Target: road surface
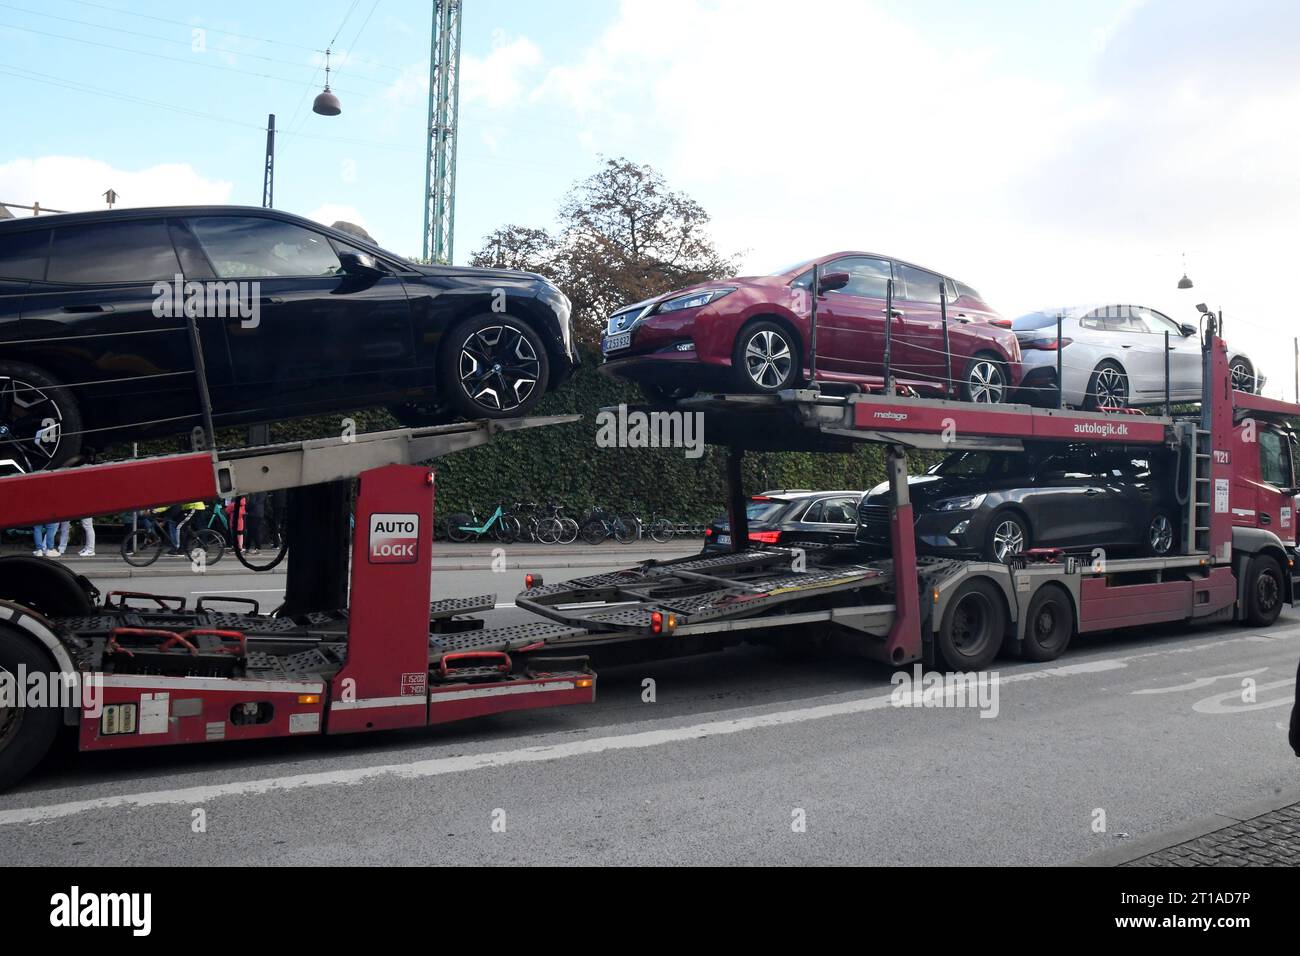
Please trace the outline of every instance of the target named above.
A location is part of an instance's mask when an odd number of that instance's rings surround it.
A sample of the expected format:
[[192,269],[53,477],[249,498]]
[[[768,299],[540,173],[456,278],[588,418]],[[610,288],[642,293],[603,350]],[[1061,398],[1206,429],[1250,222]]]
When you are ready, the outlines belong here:
[[[894,707],[890,669],[853,658],[821,657],[791,662],[759,648],[743,648],[699,658],[602,671],[595,706],[500,716],[467,724],[363,737],[228,744],[110,755],[62,753],[0,801],[0,863],[223,865],[273,864],[857,863],[868,864],[1063,864],[1236,803],[1262,799],[1300,780],[1300,765],[1285,742],[1300,647],[1300,616],[1289,611],[1265,632],[1237,626],[1150,629],[1083,638],[1055,665],[999,660],[985,707]],[[520,575],[486,570],[439,572],[439,592],[448,596],[499,592],[502,616],[523,614],[509,606]],[[283,578],[226,575],[202,587],[276,601]],[[601,570],[549,568],[541,557],[535,568],[554,579]],[[188,577],[155,581],[164,592],[182,593]],[[149,579],[133,579],[131,589],[150,588]]]

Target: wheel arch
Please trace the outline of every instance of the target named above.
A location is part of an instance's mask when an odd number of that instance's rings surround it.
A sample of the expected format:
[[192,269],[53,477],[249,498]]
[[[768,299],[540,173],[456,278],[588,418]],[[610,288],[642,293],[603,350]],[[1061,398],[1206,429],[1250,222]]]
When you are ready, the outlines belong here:
[[[43,652],[53,668],[65,675],[72,675],[80,681],[80,672],[74,664],[67,649],[55,633],[54,626],[47,618],[33,610],[15,602],[0,600],[0,640],[16,640],[25,641]],[[63,719],[64,725],[75,726],[79,720],[79,712],[75,707],[64,708]]]
[[934,590],[934,594],[929,612],[931,633],[937,634],[941,628],[944,615],[953,599],[966,585],[978,581],[989,583],[1001,597],[1006,624],[1004,638],[1009,634],[1019,633],[1021,615],[1016,598],[1011,574],[1007,569],[988,563],[973,562],[967,566],[965,572],[939,584]]
[[[1281,540],[1273,532],[1259,528],[1234,528],[1232,536],[1233,566],[1237,581],[1237,615],[1239,620],[1246,605],[1246,570],[1252,558],[1259,556],[1269,557],[1276,561],[1284,577],[1284,585],[1292,576],[1291,560]],[[1294,606],[1291,587],[1283,586],[1283,602]]]

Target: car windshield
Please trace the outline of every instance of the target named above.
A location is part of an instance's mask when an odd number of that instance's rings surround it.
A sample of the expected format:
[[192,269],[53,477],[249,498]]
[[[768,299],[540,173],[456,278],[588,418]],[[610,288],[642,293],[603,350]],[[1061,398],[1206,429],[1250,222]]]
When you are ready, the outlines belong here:
[[769,272],[768,275],[773,277],[785,275],[792,272],[801,271],[805,268],[809,267],[816,260],[805,260],[796,261],[776,270]]
[[1027,477],[1033,474],[1034,456],[1021,452],[987,452],[980,451],[959,453],[949,457],[930,470],[930,474],[944,477],[991,480],[1019,477]]
[[1031,313],[1016,318],[1013,322],[1013,329],[1018,331],[1023,330],[1035,330],[1056,326],[1058,315],[1062,314],[1062,310],[1045,310]]
[[787,506],[788,502],[772,501],[751,501],[747,506],[747,517],[750,522],[760,522],[768,520],[776,515]]

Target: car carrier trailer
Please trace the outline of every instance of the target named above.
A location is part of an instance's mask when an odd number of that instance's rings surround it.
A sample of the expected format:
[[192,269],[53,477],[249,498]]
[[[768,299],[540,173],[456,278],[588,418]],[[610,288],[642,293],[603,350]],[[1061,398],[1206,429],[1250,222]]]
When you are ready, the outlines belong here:
[[0,701],[0,787],[13,784],[43,757],[61,724],[75,727],[80,750],[96,751],[213,741],[350,733],[423,726],[507,711],[592,702],[596,679],[584,658],[549,656],[533,625],[488,629],[472,614],[492,609],[496,597],[430,600],[435,470],[424,463],[486,442],[501,432],[575,421],[572,416],[471,423],[219,452],[199,452],[0,478],[0,526],[15,526],[256,492],[292,489],[288,532],[291,544],[285,603],[271,615],[254,601],[227,597],[184,598],[124,592],[99,593],[92,584],[56,562],[22,556],[0,558],[0,665],[25,691],[28,675],[57,675],[66,691],[57,706],[22,706],[26,697]]
[[[679,404],[703,415],[706,440],[729,448],[727,496],[733,553],[643,564],[633,569],[531,588],[516,599],[518,605],[582,633],[551,642],[604,660],[643,657],[647,640],[657,655],[714,650],[742,641],[831,644],[896,667],[921,661],[967,671],[985,668],[1001,650],[1038,662],[1058,658],[1076,634],[1164,623],[1238,621],[1268,627],[1296,596],[1296,484],[1288,434],[1287,487],[1269,487],[1260,481],[1258,430],[1300,419],[1300,406],[1231,390],[1226,350],[1210,316],[1203,354],[1203,395],[1199,415],[1183,417],[983,405],[865,393],[835,396],[811,389],[772,396],[714,395]],[[1158,557],[1117,558],[1044,549],[1020,554],[1007,564],[917,556],[907,479],[908,449],[1020,451],[1033,442],[1084,443],[1168,449],[1178,462],[1174,475],[1182,508],[1179,553]],[[891,493],[889,559],[872,560],[852,546],[756,547],[749,541],[740,463],[745,450],[848,451],[862,442],[884,445]],[[1232,508],[1233,499],[1248,497],[1250,507]]]
[[[0,787],[21,779],[48,749],[61,723],[76,728],[81,750],[109,750],[194,742],[349,733],[419,726],[518,709],[589,703],[597,681],[589,661],[633,661],[712,651],[746,641],[795,645],[830,644],[897,667],[919,661],[978,671],[1004,649],[1041,662],[1061,655],[1075,634],[1159,623],[1237,620],[1265,627],[1296,597],[1294,488],[1263,488],[1246,434],[1254,422],[1286,422],[1300,416],[1300,407],[1231,390],[1225,349],[1211,321],[1205,343],[1203,408],[1195,418],[979,405],[869,393],[833,395],[811,388],[774,396],[710,395],[678,405],[704,416],[706,440],[726,449],[732,553],[656,562],[552,585],[531,574],[515,605],[537,617],[530,623],[490,627],[495,596],[437,601],[430,594],[434,470],[421,463],[485,442],[501,431],[573,421],[569,418],[456,425],[261,448],[171,456],[0,479],[0,525],[12,526],[260,491],[291,489],[286,602],[271,615],[250,600],[202,597],[192,606],[167,596],[99,592],[64,566],[29,558],[0,558],[0,668],[55,673],[72,683],[99,686],[102,699],[69,702],[65,707],[0,706]],[[1053,551],[1023,553],[1009,564],[917,557],[907,480],[908,450],[1020,449],[1044,440],[1169,448],[1177,457],[1183,514],[1180,554],[1105,560]],[[890,555],[881,559],[856,546],[751,547],[740,469],[746,450],[847,451],[865,442],[884,446],[892,495]],[[1232,515],[1233,484],[1258,488],[1250,522]],[[356,480],[355,535],[350,532],[352,481]]]

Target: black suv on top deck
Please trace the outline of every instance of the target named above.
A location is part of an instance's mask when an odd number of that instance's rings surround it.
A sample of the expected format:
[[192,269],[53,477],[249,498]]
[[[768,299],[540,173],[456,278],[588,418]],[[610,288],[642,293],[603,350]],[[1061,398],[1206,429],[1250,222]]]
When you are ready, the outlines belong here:
[[[1004,562],[1009,555],[1032,548],[1090,549],[1098,547],[1140,551],[1150,555],[1169,555],[1177,545],[1180,507],[1170,498],[1172,455],[1147,449],[1051,443],[1016,452],[969,451],[953,454],[923,475],[908,478],[919,552]],[[859,509],[859,541],[887,549],[890,539],[888,484],[881,484],[863,497]]]
[[[782,545],[802,542],[839,543],[852,544],[855,538],[857,504],[863,493],[859,491],[792,491],[770,493],[752,497],[747,506],[750,544]],[[706,528],[704,552],[729,551],[731,544],[729,525],[725,517],[717,520]]]
[[54,215],[0,222],[0,474],[54,467],[114,441],[189,432],[201,422],[186,308],[195,316],[217,428],[386,405],[406,426],[525,415],[578,364],[567,297],[543,277],[512,271],[417,265],[352,234],[274,210],[237,207],[171,207]]

